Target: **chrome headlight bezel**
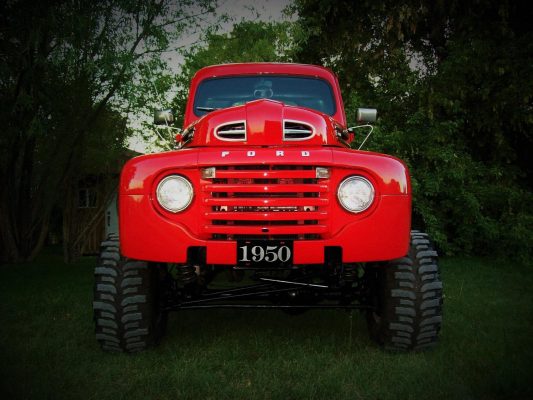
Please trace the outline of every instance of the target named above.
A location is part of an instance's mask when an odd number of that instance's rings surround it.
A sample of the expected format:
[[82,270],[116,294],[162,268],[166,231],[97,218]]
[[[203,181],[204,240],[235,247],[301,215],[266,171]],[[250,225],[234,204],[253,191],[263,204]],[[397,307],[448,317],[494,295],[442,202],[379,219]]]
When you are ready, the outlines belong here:
[[[191,183],[188,179],[183,176],[179,175],[168,175],[159,182],[156,189],[156,195],[158,203],[161,207],[167,211],[174,213],[178,213],[187,209],[192,202],[194,195],[194,191],[193,187]],[[188,196],[176,206],[170,206],[168,199],[165,199],[163,191],[164,190],[164,186],[169,184],[169,182],[177,182],[184,187]]]
[[[375,197],[375,189],[371,181],[364,177],[359,175],[353,175],[344,179],[340,184],[337,191],[337,197],[339,202],[344,209],[349,212],[354,213],[360,213],[366,210],[373,204]],[[367,187],[368,191],[367,199],[363,203],[360,207],[351,207],[347,204],[345,199],[346,197],[343,192],[348,184],[350,184],[355,181],[363,183]]]

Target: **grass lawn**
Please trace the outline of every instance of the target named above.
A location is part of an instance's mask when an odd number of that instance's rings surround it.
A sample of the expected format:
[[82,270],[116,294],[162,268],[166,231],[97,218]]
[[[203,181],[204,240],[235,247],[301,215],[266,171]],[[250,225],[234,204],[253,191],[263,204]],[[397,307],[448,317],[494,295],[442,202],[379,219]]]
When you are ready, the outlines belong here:
[[0,282],[0,398],[7,399],[234,399],[516,399],[533,398],[533,268],[475,259],[443,259],[441,263],[445,292],[444,324],[440,344],[434,351],[417,354],[393,354],[381,351],[368,339],[364,315],[354,312],[319,310],[292,317],[279,311],[227,310],[189,311],[171,314],[166,338],[158,348],[137,355],[107,354],[100,351],[94,339],[91,307],[94,259],[87,258],[75,265],[63,265],[60,256],[48,253],[30,265],[2,266]]

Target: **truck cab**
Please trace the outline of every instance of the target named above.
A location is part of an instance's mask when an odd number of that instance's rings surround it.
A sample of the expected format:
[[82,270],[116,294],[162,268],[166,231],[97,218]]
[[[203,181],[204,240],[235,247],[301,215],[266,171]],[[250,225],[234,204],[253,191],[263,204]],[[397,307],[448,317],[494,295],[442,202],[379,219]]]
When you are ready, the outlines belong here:
[[[117,277],[123,277],[132,262],[142,282],[152,288],[144,295],[152,310],[143,335],[154,339],[156,322],[172,310],[208,307],[272,307],[293,311],[317,307],[358,308],[367,310],[372,334],[378,342],[396,348],[412,349],[434,344],[440,326],[441,288],[436,262],[436,254],[426,234],[411,230],[411,190],[408,170],[402,161],[393,156],[351,149],[353,130],[348,129],[339,84],[332,71],[321,66],[277,63],[220,64],[199,70],[192,80],[181,133],[176,136],[176,150],[133,158],[125,166],[120,177],[119,200],[120,238],[114,235],[103,243],[101,260],[110,262],[98,266],[97,282],[111,266]],[[437,300],[430,308],[436,318],[430,325],[435,334],[423,336],[423,326],[412,326],[402,319],[412,319],[414,324],[428,320],[422,316],[423,278],[434,284],[431,291]],[[216,293],[208,285],[221,271],[227,271],[236,279],[249,279],[252,285],[239,286],[234,292]],[[97,335],[101,344],[119,351],[129,351],[125,338],[112,342],[97,324]],[[107,304],[95,290],[95,320],[101,319],[102,307],[118,309],[117,304]],[[150,344],[139,335],[138,349]],[[410,315],[396,314],[402,304]],[[427,266],[431,274],[419,273],[420,266]],[[411,314],[418,312],[420,319],[417,323]],[[116,311],[123,318],[128,313]],[[410,334],[408,344],[404,331]]]

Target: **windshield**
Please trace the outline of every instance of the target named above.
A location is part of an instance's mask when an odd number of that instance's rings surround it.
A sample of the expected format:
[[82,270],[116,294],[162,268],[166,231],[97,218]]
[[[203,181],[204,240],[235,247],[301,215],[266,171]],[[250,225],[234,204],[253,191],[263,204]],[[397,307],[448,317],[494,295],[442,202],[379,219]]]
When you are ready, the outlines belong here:
[[324,80],[318,78],[287,76],[256,75],[258,76],[236,76],[220,78],[206,79],[199,84],[196,94],[194,105],[194,112],[197,116],[201,116],[213,110],[241,105],[247,102],[259,99],[268,99],[280,101],[287,105],[306,107],[331,115],[336,113],[333,92],[330,85]]

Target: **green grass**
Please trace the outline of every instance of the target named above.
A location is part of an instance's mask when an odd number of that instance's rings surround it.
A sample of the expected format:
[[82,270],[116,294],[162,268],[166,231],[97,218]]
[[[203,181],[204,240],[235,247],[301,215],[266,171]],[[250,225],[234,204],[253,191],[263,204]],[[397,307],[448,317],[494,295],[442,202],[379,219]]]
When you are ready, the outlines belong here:
[[191,311],[171,314],[167,337],[158,348],[137,355],[107,354],[99,350],[93,336],[91,301],[93,259],[86,259],[75,265],[64,265],[59,256],[49,253],[30,265],[0,266],[0,398],[7,399],[228,399],[515,399],[533,398],[533,286],[533,268],[475,259],[447,259],[440,261],[445,288],[445,311],[441,343],[436,350],[418,354],[393,354],[381,351],[368,338],[363,314],[323,310],[292,317],[278,311],[227,310]]

